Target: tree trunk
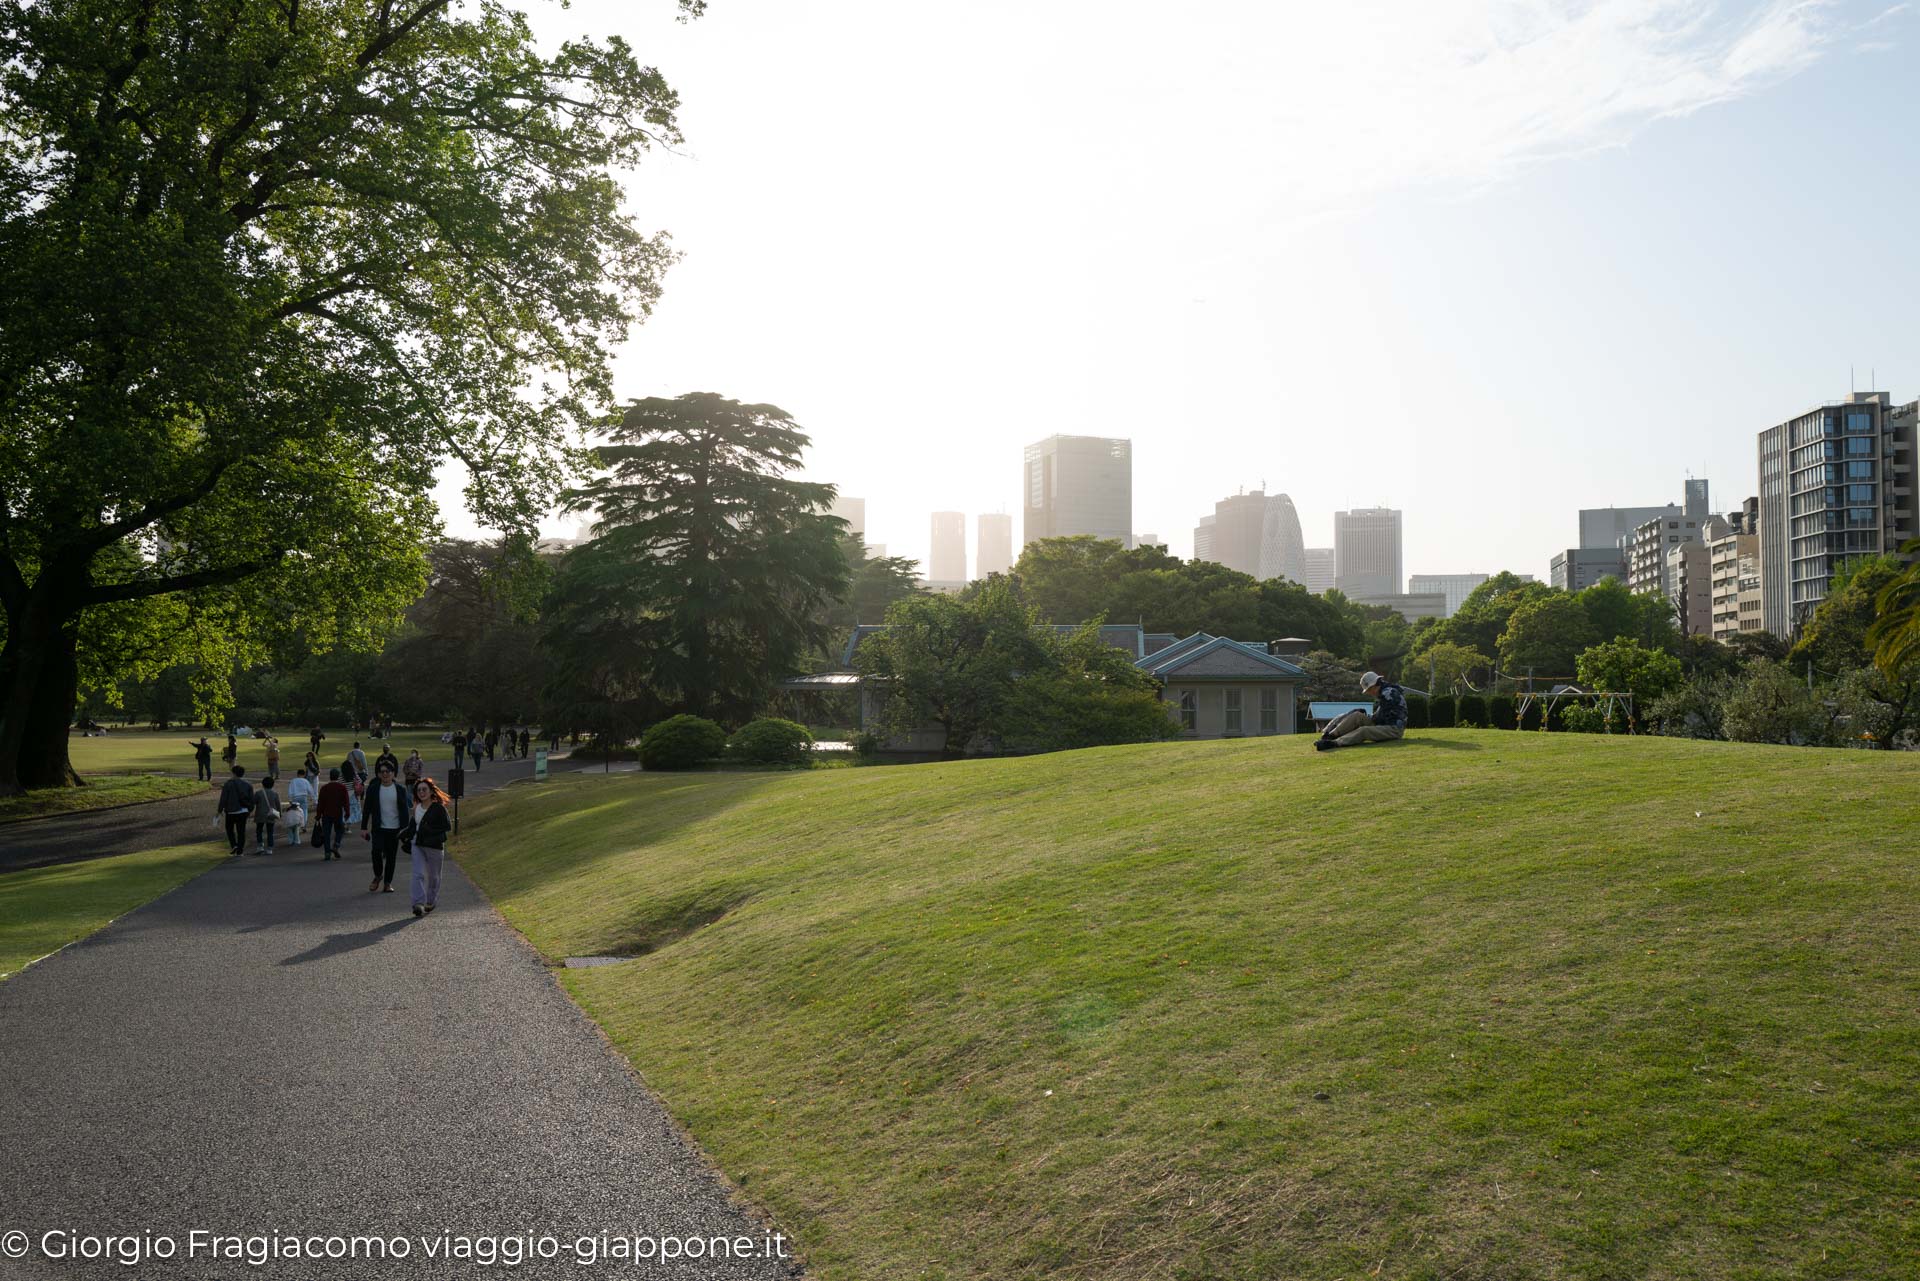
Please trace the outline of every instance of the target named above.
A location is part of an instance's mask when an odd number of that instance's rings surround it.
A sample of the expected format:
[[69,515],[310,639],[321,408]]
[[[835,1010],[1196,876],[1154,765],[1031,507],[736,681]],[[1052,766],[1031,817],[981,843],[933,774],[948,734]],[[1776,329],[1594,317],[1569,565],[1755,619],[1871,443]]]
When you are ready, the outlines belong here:
[[0,655],[0,796],[17,795],[26,789],[82,785],[69,760],[67,738],[77,695],[77,667],[71,615],[63,612],[64,603],[37,585],[25,604],[11,616],[5,650]]

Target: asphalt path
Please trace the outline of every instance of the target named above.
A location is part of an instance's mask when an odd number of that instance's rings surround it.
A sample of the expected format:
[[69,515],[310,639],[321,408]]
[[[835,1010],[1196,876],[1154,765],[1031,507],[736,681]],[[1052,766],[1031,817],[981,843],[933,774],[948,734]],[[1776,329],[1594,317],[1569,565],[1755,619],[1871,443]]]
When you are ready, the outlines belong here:
[[[230,861],[0,984],[0,1277],[391,1278],[451,1276],[761,1278],[796,1275],[767,1229],[731,1201],[725,1188],[540,959],[449,860],[436,913],[411,917],[404,858],[394,894],[368,893],[364,845],[350,838],[348,858],[324,864],[310,847]],[[296,1236],[324,1251],[355,1235],[404,1239],[409,1256],[335,1261],[214,1259],[194,1246],[193,1231],[239,1238]],[[40,1253],[48,1231],[97,1236],[149,1233],[172,1241],[177,1257],[137,1265],[49,1260]],[[759,1258],[578,1262],[577,1241],[641,1238],[636,1253],[711,1251],[714,1238],[741,1238]],[[473,1253],[541,1252],[550,1238],[558,1255],[512,1267],[483,1265]],[[28,1256],[14,1259],[15,1231],[29,1234]]]
[[[0,873],[116,855],[149,848],[224,840],[224,835],[212,824],[217,808],[217,782],[201,795],[0,825]],[[510,782],[533,777],[533,761],[497,759],[465,774],[465,795],[477,796]],[[429,760],[428,775],[444,781],[449,760]],[[552,772],[572,768],[564,756],[549,759]],[[288,775],[277,783],[283,796]]]

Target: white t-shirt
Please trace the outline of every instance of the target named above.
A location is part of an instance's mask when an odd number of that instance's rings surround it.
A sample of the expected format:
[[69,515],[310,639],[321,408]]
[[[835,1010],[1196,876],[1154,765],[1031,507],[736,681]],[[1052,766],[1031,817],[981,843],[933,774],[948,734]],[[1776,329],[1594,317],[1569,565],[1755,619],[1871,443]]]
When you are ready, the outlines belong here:
[[383,786],[375,785],[379,792],[380,824],[382,828],[397,828],[401,827],[400,812],[400,788],[398,784]]

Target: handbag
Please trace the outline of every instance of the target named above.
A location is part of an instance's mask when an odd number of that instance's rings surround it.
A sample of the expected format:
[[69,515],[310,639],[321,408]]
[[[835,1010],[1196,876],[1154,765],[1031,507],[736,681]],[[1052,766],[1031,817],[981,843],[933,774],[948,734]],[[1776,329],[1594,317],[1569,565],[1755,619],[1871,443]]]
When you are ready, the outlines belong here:
[[319,848],[323,846],[324,842],[321,822],[315,821],[309,840],[309,845],[314,848]]

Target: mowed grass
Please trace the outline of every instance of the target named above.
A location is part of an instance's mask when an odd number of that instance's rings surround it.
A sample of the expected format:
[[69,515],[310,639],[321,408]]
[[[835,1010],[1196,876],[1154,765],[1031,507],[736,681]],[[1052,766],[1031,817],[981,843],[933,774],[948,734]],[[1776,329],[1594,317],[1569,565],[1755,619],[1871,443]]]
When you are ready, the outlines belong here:
[[32,961],[90,934],[129,911],[148,902],[224,859],[227,850],[204,843],[155,849],[127,855],[0,874],[0,980],[13,975]]
[[[113,729],[101,737],[86,737],[75,731],[69,737],[69,757],[75,769],[84,775],[130,773],[158,771],[191,776],[196,768],[192,744],[202,735],[200,730],[157,731]],[[451,747],[438,741],[441,730],[399,730],[390,739],[395,754],[403,760],[416,747],[436,771],[443,770],[451,761]],[[357,740],[370,761],[378,754],[380,739],[365,733],[328,728],[319,753],[322,769],[337,767]],[[290,776],[302,763],[309,746],[306,727],[290,728],[279,735],[282,774]],[[239,738],[237,763],[246,767],[251,778],[263,772],[267,763],[264,740]],[[205,734],[213,748],[216,781],[230,772],[221,755],[226,741],[223,733]]]
[[0,824],[80,811],[173,798],[208,791],[209,784],[188,779],[137,775],[105,775],[89,778],[87,787],[36,789],[19,796],[0,797]]
[[1305,738],[1119,747],[1023,759],[806,773],[571,777],[470,806],[455,852],[514,924],[550,956],[645,953],[621,965],[564,972],[564,981],[723,1169],[791,1231],[823,1278],[1660,1278],[1920,1276],[1920,877],[1913,755],[1461,730],[1421,733],[1401,745],[1315,756]]

